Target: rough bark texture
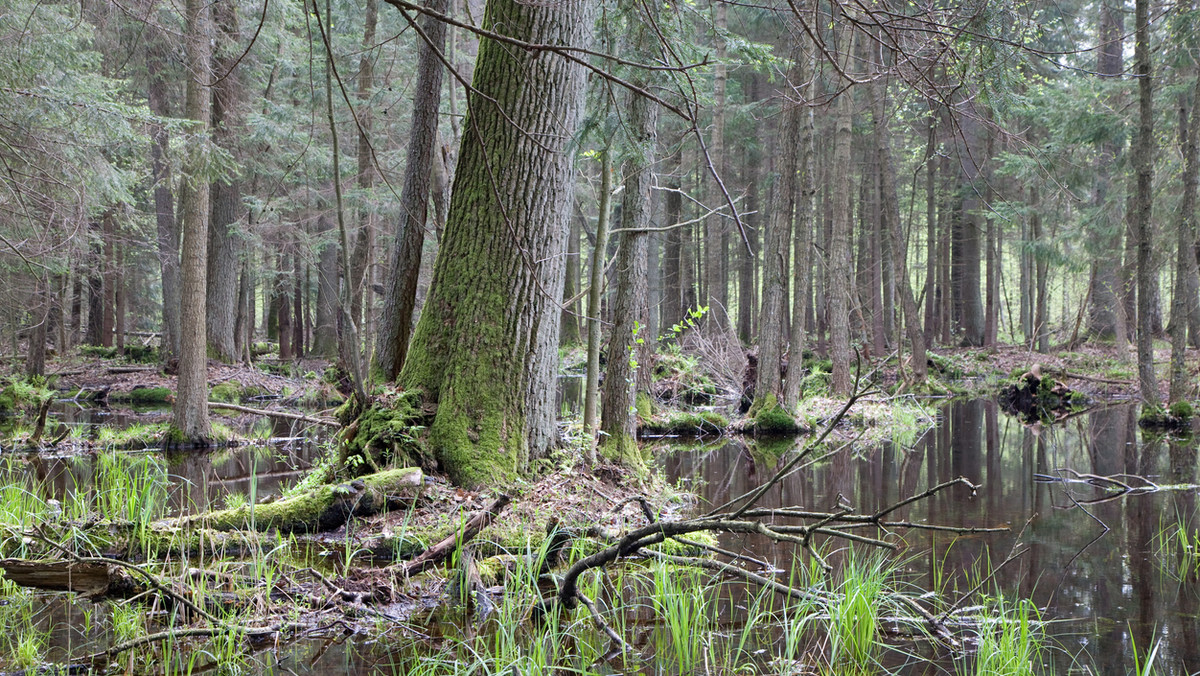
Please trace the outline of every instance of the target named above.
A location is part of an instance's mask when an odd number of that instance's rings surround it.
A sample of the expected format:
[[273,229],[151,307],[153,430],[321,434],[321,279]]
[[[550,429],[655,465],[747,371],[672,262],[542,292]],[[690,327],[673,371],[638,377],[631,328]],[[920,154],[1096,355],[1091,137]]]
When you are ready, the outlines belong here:
[[601,347],[601,323],[600,319],[604,282],[604,271],[608,245],[612,187],[611,182],[612,167],[610,148],[606,146],[600,150],[600,171],[601,175],[596,233],[591,259],[587,317],[587,363],[584,408],[584,429],[594,441],[600,418],[599,402],[600,398],[599,384],[600,368],[599,358]]
[[[636,442],[635,402],[637,395],[638,368],[647,369],[641,346],[654,339],[647,332],[648,257],[649,235],[644,229],[650,226],[651,210],[652,170],[656,145],[657,105],[632,93],[627,120],[629,152],[624,163],[624,191],[622,200],[620,244],[615,271],[617,285],[614,304],[612,335],[610,339],[602,404],[601,430],[606,434],[599,450],[605,459],[638,468],[644,468],[644,460]],[[639,53],[645,53],[644,47],[649,38],[649,29],[644,27],[638,30]]]
[[1135,11],[1136,28],[1135,73],[1138,79],[1139,103],[1139,122],[1133,161],[1136,174],[1136,199],[1134,219],[1137,253],[1137,348],[1139,383],[1143,403],[1150,407],[1158,407],[1159,401],[1153,358],[1153,342],[1152,305],[1155,280],[1152,257],[1152,232],[1151,228],[1154,131],[1152,99],[1153,93],[1149,30],[1149,0],[1137,0]]
[[[385,297],[377,348],[377,375],[387,382],[393,380],[403,367],[408,350],[415,307],[430,193],[430,179],[437,139],[437,113],[441,98],[442,64],[434,49],[422,42],[419,53],[417,82],[415,86],[413,117],[401,201],[402,223],[392,258],[391,281]],[[446,25],[429,17],[422,19],[422,29],[439,52],[444,50]],[[427,0],[431,10],[445,12],[446,0]],[[480,106],[493,106],[488,101],[472,107],[472,112],[478,117]],[[480,187],[488,186],[486,174]],[[483,153],[492,153],[491,148],[484,148]],[[495,162],[489,158],[480,157],[485,162]],[[494,166],[491,171],[502,171]]]
[[575,216],[570,219],[565,280],[563,295],[564,305],[562,313],[560,342],[564,346],[577,346],[582,342],[579,327],[579,309],[582,305],[577,302],[570,302],[581,290],[581,273],[582,213],[576,208]]
[[[430,426],[429,447],[456,483],[471,485],[509,481],[524,468],[529,455],[544,453],[556,438],[554,392],[566,232],[572,195],[572,139],[579,122],[585,78],[583,68],[554,54],[522,52],[486,39],[480,45],[467,125],[461,147],[442,250],[436,264],[433,284],[400,377],[403,386],[420,391],[438,409]],[[482,25],[529,42],[584,46],[590,41],[591,3],[583,0],[530,4],[507,0],[490,0]]]
[[[792,112],[796,116],[796,143],[798,155],[795,174],[789,189],[795,200],[795,219],[793,243],[793,257],[795,273],[793,301],[788,351],[789,357],[788,376],[784,386],[783,406],[789,411],[794,411],[801,394],[800,387],[803,377],[803,353],[807,340],[806,319],[811,309],[811,290],[813,285],[811,257],[816,191],[814,158],[815,152],[815,117],[812,106],[796,107]],[[811,102],[815,87],[815,79],[808,75],[815,70],[814,59],[797,50],[794,82],[805,83],[805,98]]]
[[[181,290],[181,334],[176,398],[173,411],[173,441],[205,443],[210,434],[207,404],[206,307],[205,289],[207,236],[209,211],[209,184],[203,180],[196,180],[201,159],[198,153],[190,153],[188,161],[189,172],[180,195],[182,219]],[[187,82],[186,113],[202,132],[208,128],[210,99],[206,86],[212,79],[209,51],[211,31],[208,5],[200,0],[188,0],[186,6],[187,28],[187,52],[191,76]]]
[[[1198,162],[1197,135],[1200,131],[1200,113],[1196,107],[1200,102],[1200,98],[1193,98],[1190,110],[1184,96],[1180,111],[1180,140],[1184,162],[1182,182],[1183,193],[1177,223],[1177,241],[1176,278],[1173,295],[1171,326],[1172,351],[1171,362],[1170,403],[1185,401],[1189,396],[1192,384],[1184,359],[1190,322],[1188,317],[1192,311],[1190,289],[1195,286],[1194,281],[1197,275],[1197,262],[1195,256],[1195,214],[1198,178]],[[1194,97],[1200,96],[1200,68],[1194,75]]]
[[[373,112],[369,100],[375,86],[374,65],[377,55],[375,48],[375,38],[378,14],[378,0],[367,0],[365,7],[364,29],[356,95],[357,104],[355,110],[359,130],[356,147],[357,175],[356,183],[362,194],[369,194],[374,185],[375,175],[370,136],[373,125]],[[374,332],[367,327],[368,319],[374,316],[364,290],[371,288],[366,285],[371,254],[375,247],[374,218],[366,200],[362,200],[357,215],[358,228],[351,263],[350,279],[352,298],[350,313],[364,338],[371,338]],[[369,346],[364,346],[364,352],[370,354]]]
[[[1094,227],[1098,242],[1090,292],[1091,302],[1088,319],[1088,334],[1094,337],[1118,339],[1122,344],[1128,339],[1121,297],[1121,244],[1123,224],[1118,203],[1109,206],[1110,174],[1116,163],[1116,144],[1110,139],[1105,139],[1100,145],[1095,170],[1095,185],[1091,207],[1095,210]],[[1124,67],[1122,53],[1124,32],[1119,8],[1110,0],[1101,3],[1099,12],[1097,70],[1101,76],[1119,77]]]
[[828,261],[829,276],[830,352],[832,363],[832,389],[835,396],[847,396],[851,387],[850,360],[850,329],[849,322],[850,296],[852,285],[850,239],[852,225],[851,152],[852,101],[850,91],[844,91],[836,99],[836,126],[834,136],[833,175],[833,214]]
[[[242,215],[241,182],[234,177],[213,182],[211,189],[211,214],[209,230],[206,286],[207,300],[206,310],[209,354],[227,364],[239,357],[235,338],[240,238],[235,234]],[[235,3],[222,2],[213,4],[217,38],[215,44],[217,52],[213,61],[214,76],[224,76],[212,86],[212,125],[214,142],[231,153],[238,152],[238,112],[243,90],[235,63],[241,53]]]

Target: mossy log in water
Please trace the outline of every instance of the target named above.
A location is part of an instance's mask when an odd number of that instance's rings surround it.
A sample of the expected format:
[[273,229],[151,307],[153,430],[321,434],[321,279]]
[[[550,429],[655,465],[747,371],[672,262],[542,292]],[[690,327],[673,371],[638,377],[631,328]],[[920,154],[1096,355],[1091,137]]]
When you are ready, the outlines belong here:
[[333,530],[343,525],[352,517],[361,517],[411,506],[422,492],[423,474],[419,468],[405,468],[386,471],[364,477],[345,484],[325,485],[271,503],[246,505],[234,509],[214,511],[178,520],[174,524],[182,526],[200,526],[219,531],[243,530],[248,529],[260,531],[277,530],[282,533],[306,533]]

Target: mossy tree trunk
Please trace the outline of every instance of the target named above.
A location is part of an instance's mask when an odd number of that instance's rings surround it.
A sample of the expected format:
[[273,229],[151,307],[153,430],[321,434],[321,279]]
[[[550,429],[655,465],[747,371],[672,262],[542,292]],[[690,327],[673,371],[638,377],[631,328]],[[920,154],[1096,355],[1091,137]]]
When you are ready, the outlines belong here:
[[[599,453],[606,459],[636,468],[644,468],[644,461],[636,442],[635,402],[638,395],[638,368],[650,368],[639,363],[644,361],[642,346],[653,339],[647,330],[648,260],[649,233],[652,205],[653,164],[657,143],[657,105],[631,92],[627,125],[629,133],[624,171],[624,190],[622,202],[619,252],[615,271],[617,284],[602,403],[601,429],[605,434]],[[643,54],[650,38],[649,29],[641,24],[635,31],[635,52]],[[634,81],[642,88],[648,84],[643,77]]]
[[[426,405],[437,405],[428,436],[428,446],[454,481],[467,486],[513,480],[532,454],[544,453],[556,438],[554,392],[566,232],[573,190],[573,136],[579,124],[585,80],[583,67],[554,54],[526,52],[485,39],[481,42],[446,227],[429,294],[399,379],[406,388],[422,393]],[[590,40],[592,3],[580,0],[545,3],[489,0],[483,25],[531,43],[585,46]]]
[[[209,183],[200,174],[204,161],[200,147],[189,152],[180,198],[182,219],[180,322],[180,348],[176,400],[174,404],[171,441],[205,442],[210,435],[207,404],[206,303],[206,271],[209,207]],[[212,80],[209,43],[211,39],[210,7],[200,0],[187,0],[185,13],[187,22],[187,55],[190,66],[186,97],[186,116],[195,122],[194,132],[199,138],[196,145],[208,143],[205,134],[208,128],[210,104],[208,85]]]

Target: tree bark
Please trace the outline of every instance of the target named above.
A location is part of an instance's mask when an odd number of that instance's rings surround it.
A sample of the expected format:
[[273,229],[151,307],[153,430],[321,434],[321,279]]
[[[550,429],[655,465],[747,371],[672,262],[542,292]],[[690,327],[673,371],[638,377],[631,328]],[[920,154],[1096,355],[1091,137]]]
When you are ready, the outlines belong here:
[[853,106],[849,90],[843,92],[836,98],[833,168],[833,217],[829,252],[830,338],[830,351],[832,362],[832,390],[835,396],[848,396],[851,387],[849,311],[850,307],[851,273],[850,233],[852,226],[852,195],[850,174]]
[[339,278],[338,255],[339,249],[332,224],[324,214],[318,218],[317,233],[320,250],[318,258],[318,290],[312,351],[316,355],[326,359],[335,359],[338,355],[338,300]]
[[[644,230],[651,225],[653,166],[656,147],[657,104],[631,92],[627,120],[629,150],[624,163],[624,190],[622,199],[620,245],[616,266],[616,289],[612,328],[602,402],[601,428],[606,437],[599,447],[603,458],[642,470],[646,464],[636,441],[635,401],[637,396],[638,370],[650,368],[644,346],[655,339],[647,332],[648,257],[649,233]],[[648,53],[650,34],[648,26],[639,26],[636,30],[634,52],[642,56]],[[645,77],[634,79],[635,84],[644,88],[649,84]]]
[[807,338],[805,323],[810,310],[813,275],[811,262],[816,190],[814,158],[815,154],[815,115],[811,105],[815,90],[815,57],[804,56],[803,50],[797,49],[794,53],[794,82],[803,83],[804,105],[790,107],[795,120],[787,123],[794,125],[797,157],[792,173],[787,168],[788,163],[784,161],[784,214],[792,214],[786,205],[793,201],[795,212],[793,246],[794,275],[793,282],[794,289],[788,352],[788,374],[784,386],[783,407],[790,412],[795,412],[801,393],[800,387],[803,377],[803,354]]
[[[213,182],[211,186],[211,212],[208,236],[206,291],[206,311],[209,354],[222,362],[231,363],[239,357],[235,337],[240,246],[240,238],[236,233],[237,225],[242,219],[241,181],[229,176]],[[213,139],[216,144],[232,154],[238,151],[239,106],[244,95],[236,63],[241,53],[239,30],[235,3],[223,2],[212,5],[215,33],[213,66],[214,74],[222,76],[211,88],[211,108]]]
[[[204,444],[210,435],[207,405],[206,304],[206,283],[209,204],[209,183],[200,178],[201,153],[190,153],[185,166],[189,169],[180,194],[182,221],[180,347],[176,397],[173,410],[171,441]],[[202,134],[209,126],[210,99],[207,87],[212,78],[209,44],[212,33],[208,5],[201,0],[187,0],[185,13],[187,22],[186,47],[191,76],[187,81],[186,116],[195,122],[197,131]]]
[[1184,164],[1182,180],[1182,196],[1177,225],[1176,277],[1173,294],[1171,325],[1171,361],[1170,404],[1187,400],[1193,384],[1185,364],[1185,353],[1192,309],[1190,290],[1196,286],[1197,264],[1195,253],[1196,230],[1195,216],[1198,182],[1198,164],[1200,157],[1197,146],[1197,136],[1200,132],[1200,111],[1196,110],[1200,102],[1200,66],[1193,66],[1193,100],[1189,109],[1184,95],[1179,112],[1180,141]]
[[[179,235],[167,158],[169,143],[168,133],[164,125],[155,125],[151,130],[151,168],[154,185],[153,192],[156,221],[157,245],[162,287],[162,337],[160,343],[160,359],[165,363],[179,354],[180,329],[179,304],[180,286]],[[167,90],[167,76],[162,72],[166,57],[160,36],[154,34],[146,54],[146,62],[148,83],[148,104],[152,113],[162,117],[170,117]]]
[[[556,441],[554,394],[566,231],[573,191],[573,136],[580,119],[585,80],[583,67],[550,53],[530,53],[485,39],[480,44],[466,130],[459,155],[447,225],[430,292],[399,380],[406,388],[423,393],[425,403],[438,406],[429,431],[428,446],[455,482],[465,485],[512,481],[531,455],[541,455]],[[590,42],[591,2],[567,0],[550,4],[489,0],[483,24],[528,42],[585,46]]]
[[[415,307],[430,193],[430,180],[437,138],[437,114],[440,103],[443,66],[437,55],[445,49],[446,24],[428,17],[421,19],[422,29],[432,46],[423,42],[419,51],[417,80],[414,99],[413,118],[401,197],[402,223],[392,258],[392,277],[385,297],[377,348],[377,375],[385,381],[393,381],[402,368],[407,357]],[[432,11],[445,12],[446,0],[427,0]],[[491,106],[496,104],[485,102],[481,106]],[[470,111],[478,115],[478,106]],[[494,161],[484,157],[485,164]],[[500,171],[493,166],[489,171]],[[478,187],[485,190],[487,183]]]
[[611,176],[612,170],[610,148],[606,146],[600,150],[599,158],[601,174],[596,235],[591,257],[587,317],[587,364],[584,409],[584,429],[592,441],[587,453],[593,456],[600,417],[600,392],[599,387],[601,339],[601,309],[604,284],[604,271],[607,253],[611,212]]
[[1153,85],[1150,49],[1149,0],[1135,0],[1136,37],[1135,62],[1135,74],[1138,80],[1139,102],[1139,121],[1133,160],[1136,176],[1136,197],[1134,225],[1137,257],[1136,281],[1137,285],[1137,347],[1139,382],[1143,404],[1151,408],[1157,408],[1160,402],[1155,377],[1153,346],[1152,303],[1154,295],[1153,288],[1156,284],[1152,258],[1152,203],[1153,156],[1154,150]]

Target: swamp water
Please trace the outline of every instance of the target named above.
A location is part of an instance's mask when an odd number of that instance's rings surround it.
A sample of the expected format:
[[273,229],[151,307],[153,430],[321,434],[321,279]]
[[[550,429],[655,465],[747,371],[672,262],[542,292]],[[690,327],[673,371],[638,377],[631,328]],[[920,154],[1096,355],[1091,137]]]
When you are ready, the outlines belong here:
[[[968,527],[1010,526],[1010,532],[959,536],[915,530],[899,531],[901,578],[915,589],[936,590],[951,600],[980,585],[986,593],[1033,600],[1040,609],[1047,643],[1039,673],[1134,674],[1134,652],[1145,654],[1157,645],[1156,673],[1191,674],[1200,669],[1200,562],[1196,489],[1198,456],[1196,443],[1153,438],[1138,431],[1134,405],[1100,408],[1051,427],[1029,427],[1000,412],[993,401],[955,402],[941,409],[938,425],[910,444],[851,444],[823,462],[785,478],[759,501],[762,507],[802,506],[825,512],[847,504],[864,515],[962,475],[981,487],[976,493],[959,486],[908,506],[895,515],[905,520]],[[434,661],[413,652],[416,643],[437,654],[437,636],[461,631],[451,624],[410,622],[382,641],[362,642],[333,624],[308,637],[277,646],[256,646],[252,654],[240,642],[226,653],[210,647],[195,655],[163,655],[173,666],[145,662],[134,671],[156,673],[219,671],[262,674],[473,673],[540,673],[535,669],[512,670],[476,654],[483,667],[472,670],[472,650],[500,643],[507,617],[500,617],[494,640],[485,635]],[[299,479],[317,456],[316,446],[293,441],[169,457],[150,452],[124,454],[154,466],[153,474],[171,513],[188,513],[227,503],[232,495],[264,497]],[[0,598],[0,617],[9,636],[37,633],[42,660],[63,665],[112,641],[133,603],[94,603],[66,594],[32,594],[15,614],[16,601]],[[795,445],[723,439],[716,443],[663,447],[657,455],[667,476],[717,505],[766,481]],[[632,608],[622,632],[642,657],[604,662],[598,654],[552,673],[678,673],[681,657],[671,655],[670,623],[649,601]],[[0,453],[7,482],[22,471],[55,500],[66,501],[71,491],[96,487],[96,456],[52,456]],[[875,673],[952,674],[964,665],[934,654],[925,641],[884,637],[889,648],[878,655]],[[731,643],[745,632],[755,598],[739,585],[727,584],[694,624]],[[813,673],[814,664],[773,660],[783,639],[778,626],[754,627],[743,665],[749,673]],[[758,536],[720,535],[720,546],[747,554],[786,570],[797,552]],[[1116,476],[1129,487],[1147,485],[1125,475],[1145,477],[1164,489],[1119,495],[1113,483],[1094,487],[1083,475]],[[534,651],[538,642],[509,632],[509,650]],[[596,635],[590,649],[574,646],[574,654],[602,653],[608,640]],[[723,673],[696,654],[694,673]],[[11,654],[0,656],[0,672],[21,666]],[[299,431],[285,426],[271,431],[274,436],[292,439]],[[630,582],[630,587],[660,583],[648,574]],[[828,556],[835,564],[845,552],[832,551]],[[588,631],[586,617],[575,623]],[[10,653],[20,645],[10,637]]]

